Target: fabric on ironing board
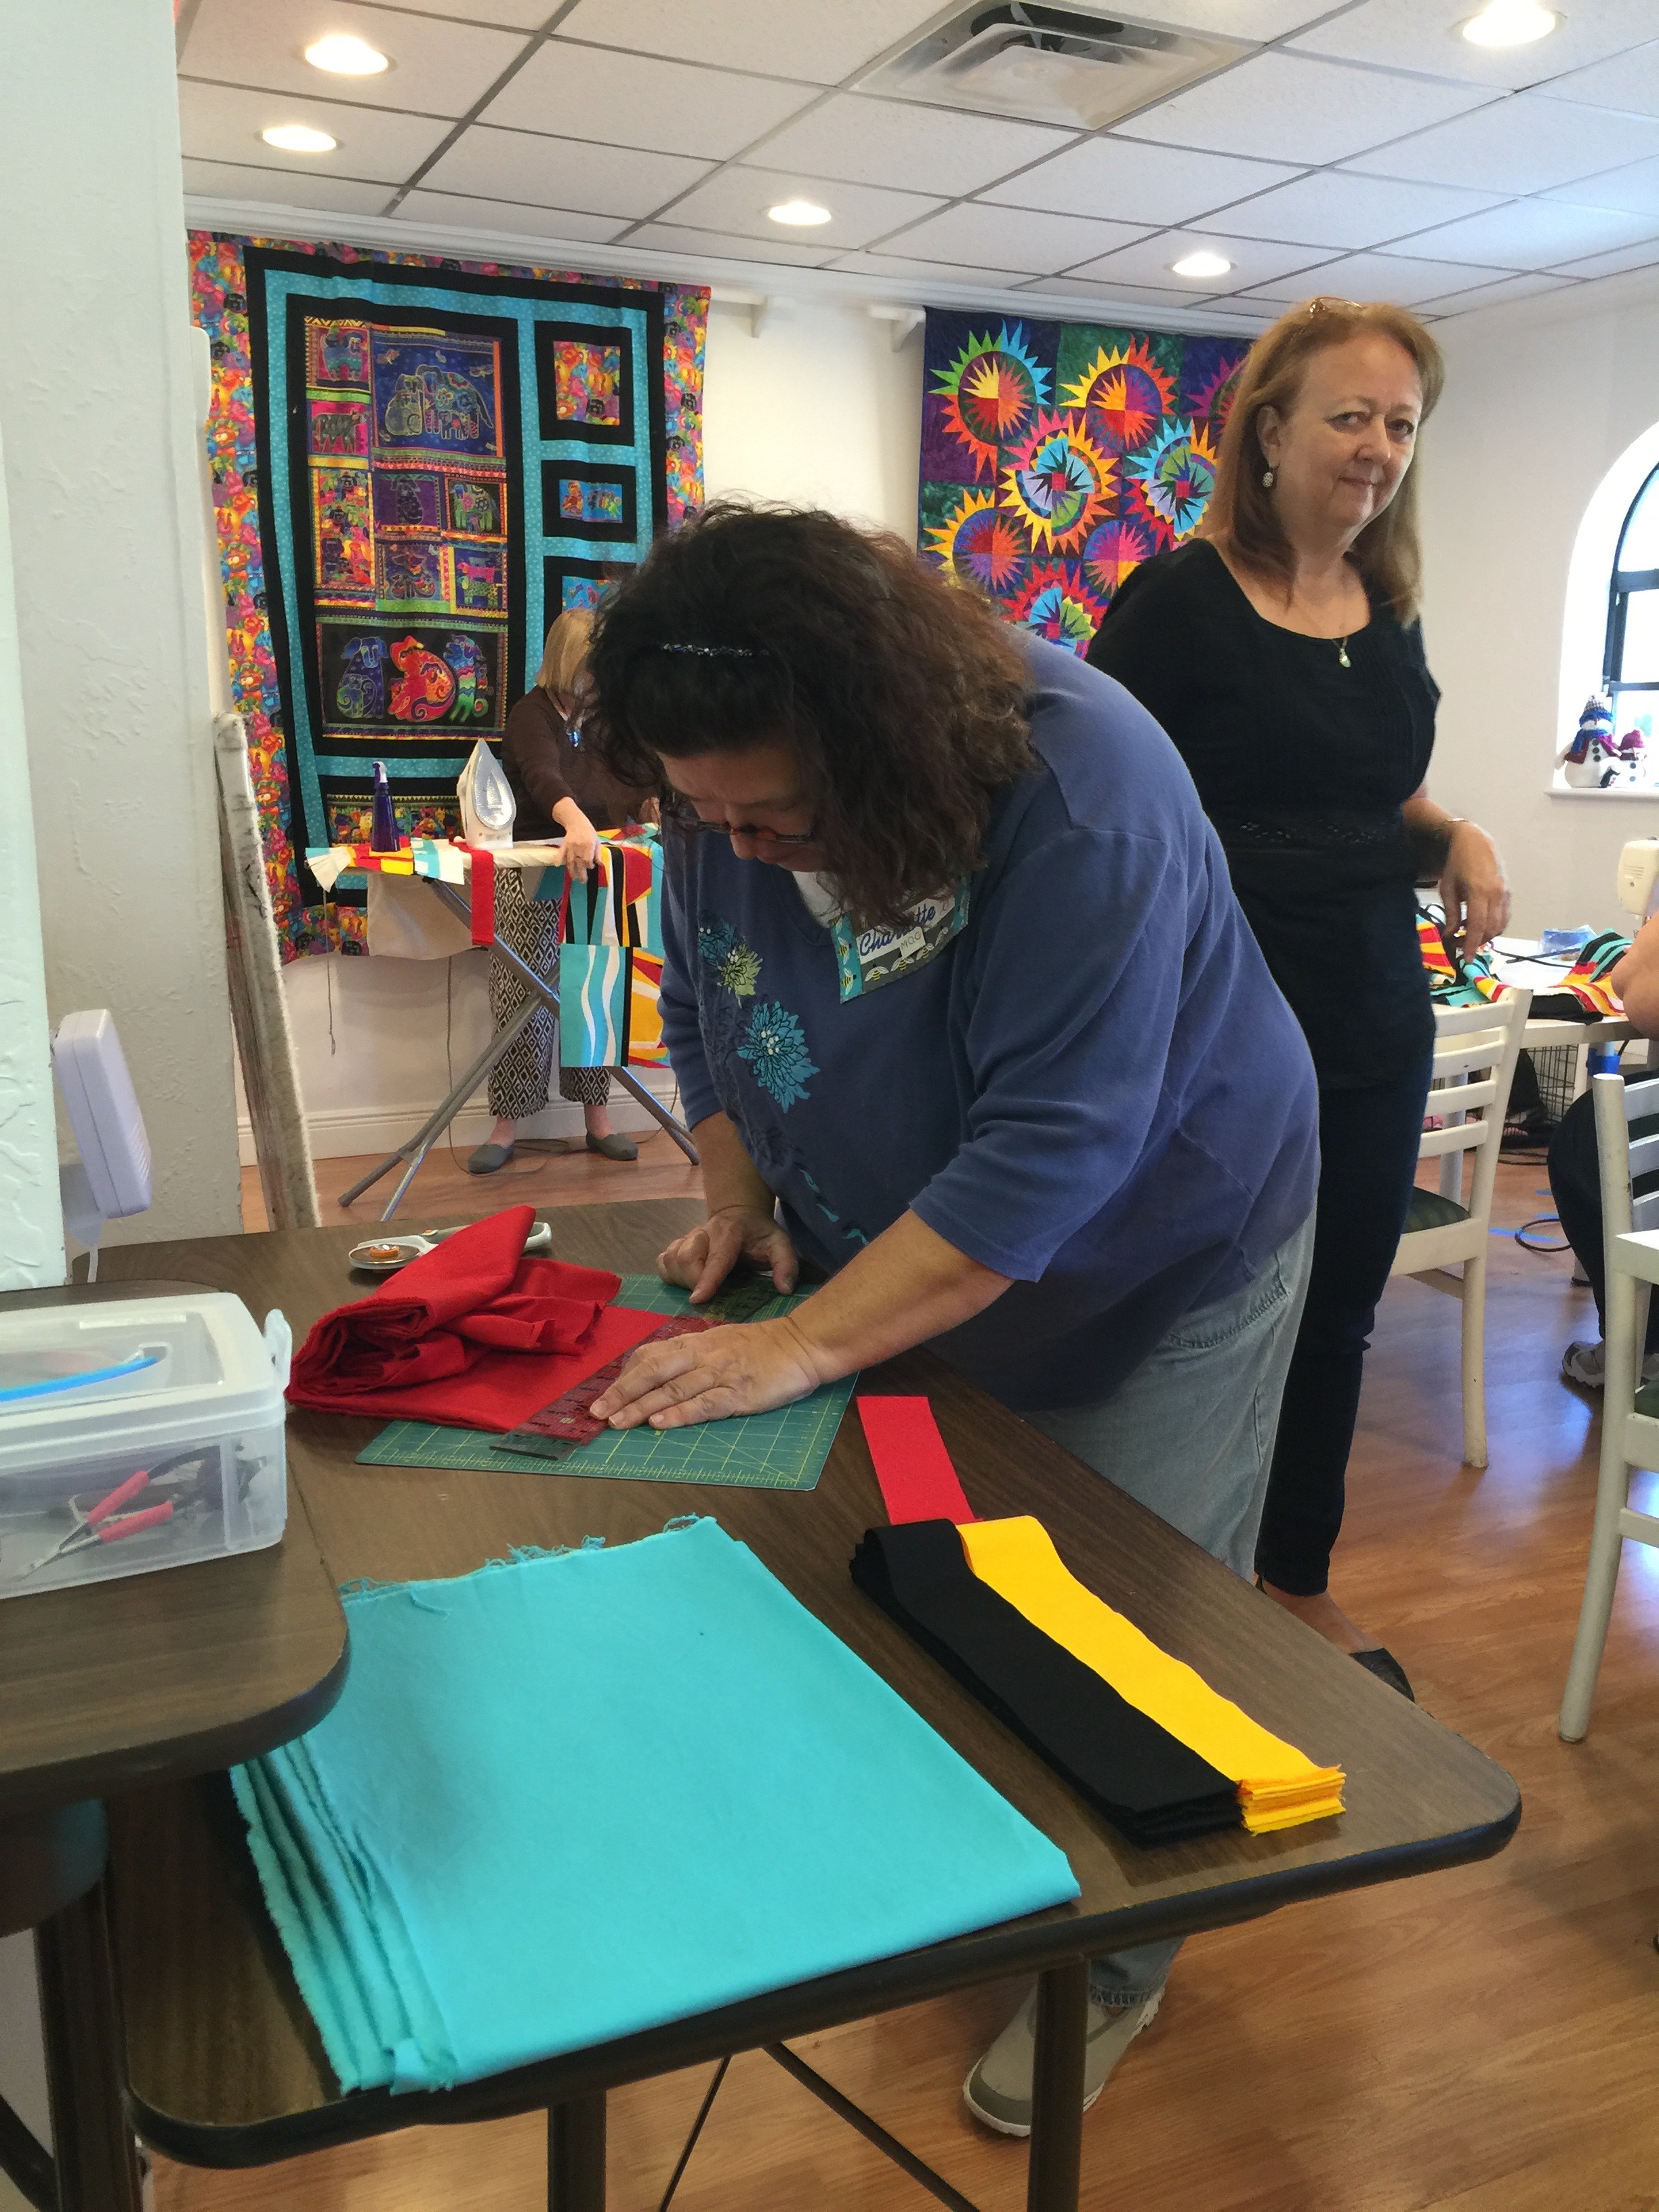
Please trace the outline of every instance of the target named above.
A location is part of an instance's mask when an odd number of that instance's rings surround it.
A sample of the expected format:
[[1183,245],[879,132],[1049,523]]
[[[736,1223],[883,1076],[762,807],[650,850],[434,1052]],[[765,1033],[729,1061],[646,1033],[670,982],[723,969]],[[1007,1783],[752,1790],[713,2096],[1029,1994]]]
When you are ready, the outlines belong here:
[[854,1582],[937,1661],[1137,1846],[1144,1849],[1241,1826],[1241,1807],[1233,1782],[1119,1695],[1105,1680],[1032,1625],[970,1570],[955,1525],[934,1520],[867,1531],[851,1562]]
[[429,2088],[468,2081],[1069,1901],[1079,1890],[1066,1858],[714,1520],[702,1519],[629,1545],[499,1562],[459,1579],[347,1589],[352,1668],[338,1705],[310,1734],[232,1774],[267,1903],[342,2087]]
[[890,1522],[896,1525],[920,1520],[945,1519],[958,1524],[975,1518],[926,1396],[860,1395],[855,1402]]
[[1030,1516],[963,1525],[957,1533],[973,1574],[1036,1629],[1098,1675],[1121,1697],[1237,1784],[1246,1828],[1261,1833],[1342,1812],[1343,1770],[1320,1766],[1217,1692],[1193,1668],[1171,1656],[1070,1575],[1044,1528]]

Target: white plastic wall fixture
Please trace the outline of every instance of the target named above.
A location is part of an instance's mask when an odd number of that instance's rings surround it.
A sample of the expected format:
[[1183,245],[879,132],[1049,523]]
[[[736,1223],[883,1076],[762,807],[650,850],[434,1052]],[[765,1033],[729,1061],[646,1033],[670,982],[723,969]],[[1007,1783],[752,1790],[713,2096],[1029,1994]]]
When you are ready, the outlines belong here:
[[151,1158],[146,1128],[112,1017],[106,1009],[71,1013],[64,1018],[53,1036],[53,1064],[98,1213],[106,1220],[143,1212],[151,1204]]

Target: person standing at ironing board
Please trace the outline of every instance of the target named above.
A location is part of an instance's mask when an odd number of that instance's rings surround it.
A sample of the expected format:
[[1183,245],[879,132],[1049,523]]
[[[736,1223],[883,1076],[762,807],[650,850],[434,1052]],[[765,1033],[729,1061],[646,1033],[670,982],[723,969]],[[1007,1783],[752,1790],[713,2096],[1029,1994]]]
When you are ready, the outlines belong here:
[[[986,603],[947,584],[896,538],[864,532],[827,514],[719,505],[658,544],[601,611],[589,654],[588,738],[618,778],[665,788],[664,1033],[702,1158],[708,1218],[660,1255],[660,1273],[703,1303],[742,1261],[793,1289],[804,1254],[830,1279],[787,1318],[718,1329],[638,1351],[593,1409],[617,1426],[671,1426],[769,1408],[923,1342],[1242,1573],[1250,1564],[1282,1378],[1302,1302],[1316,1169],[1315,1079],[1305,1045],[1234,900],[1221,851],[1172,745],[1129,695],[1066,652],[1003,626]],[[1096,1963],[1088,2060],[1089,2099],[1157,2005],[1176,1945],[1164,1943]],[[969,2109],[996,2130],[1030,2132],[1034,2028],[1029,2003],[969,2075]]]
[[[565,866],[576,883],[585,882],[599,850],[599,832],[648,818],[654,804],[651,793],[629,788],[610,775],[582,743],[578,696],[592,617],[584,610],[562,612],[550,629],[536,684],[509,712],[505,726],[502,765],[516,802],[514,836],[524,842],[563,838]],[[470,1173],[495,1173],[513,1158],[517,1123],[540,1112],[547,1103],[557,1024],[549,1009],[540,1010],[490,1073],[488,1098],[496,1118],[489,1136],[467,1159]],[[497,871],[495,922],[497,935],[540,975],[553,980],[558,955],[558,907],[526,898],[518,869]],[[604,1068],[560,1067],[559,1095],[583,1104],[587,1150],[620,1162],[637,1159],[637,1146],[611,1127],[608,1112],[610,1078]],[[492,959],[489,979],[490,1013],[500,1030],[522,1006],[525,987],[507,963]]]

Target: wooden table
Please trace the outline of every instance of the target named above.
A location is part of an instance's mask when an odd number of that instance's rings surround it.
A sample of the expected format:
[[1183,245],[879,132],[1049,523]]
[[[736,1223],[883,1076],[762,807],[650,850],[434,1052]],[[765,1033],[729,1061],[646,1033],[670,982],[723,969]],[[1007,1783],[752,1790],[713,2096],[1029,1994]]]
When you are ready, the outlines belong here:
[[[125,2204],[137,2187],[131,2130],[122,2109],[112,2015],[105,1893],[106,1799],[159,1778],[195,1776],[270,1749],[308,1729],[330,1709],[344,1681],[347,1634],[334,1583],[325,1570],[300,1498],[290,1495],[289,1533],[282,1546],[168,1572],[0,1601],[0,1933],[35,1926],[58,2173],[54,2184],[41,2154],[0,2103],[0,2146],[34,2193],[55,2185],[64,2212]],[[9,1295],[3,1309],[103,1300],[131,1292],[108,1284]],[[165,1276],[149,1252],[127,1249],[111,1275]]]
[[[604,2094],[611,2087],[1024,1970],[1041,1973],[1039,2074],[1028,2203],[1044,2212],[1076,2205],[1087,1958],[1114,1948],[1235,1923],[1298,1899],[1458,1863],[1501,1850],[1519,1819],[1518,1793],[1509,1775],[927,1354],[908,1354],[867,1376],[876,1389],[927,1391],[971,1499],[983,1515],[1036,1510],[1082,1578],[1224,1691],[1313,1755],[1346,1767],[1348,1812],[1340,1819],[1258,1838],[1240,1831],[1142,1854],[1124,1843],[853,1588],[847,1568],[857,1537],[884,1514],[858,1424],[845,1423],[816,1491],[801,1494],[354,1465],[373,1423],[297,1412],[289,1421],[290,1474],[332,1577],[392,1578],[463,1573],[514,1544],[635,1540],[687,1510],[713,1513],[1068,1855],[1083,1893],[1077,1904],[436,2094],[340,2094],[262,1906],[224,1787],[160,1782],[111,1806],[112,1873],[131,2112],[143,2135],[176,2159],[213,2166],[253,2165],[403,2126],[549,2111],[550,2201],[562,2212],[591,2212],[603,2203]],[[257,1314],[279,1303],[298,1331],[350,1292],[343,1255],[358,1231],[288,1231],[106,1254],[106,1273],[165,1272],[242,1294]],[[554,1209],[555,1250],[569,1259],[638,1271],[702,1210],[691,1200]]]

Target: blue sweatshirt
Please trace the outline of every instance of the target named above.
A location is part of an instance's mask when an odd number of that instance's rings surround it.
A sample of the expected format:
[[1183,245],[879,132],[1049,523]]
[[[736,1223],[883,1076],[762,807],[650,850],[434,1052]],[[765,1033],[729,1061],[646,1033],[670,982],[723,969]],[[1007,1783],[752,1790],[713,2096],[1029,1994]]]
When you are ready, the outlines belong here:
[[732,1120],[800,1252],[832,1273],[908,1209],[964,1254],[1016,1280],[985,1312],[931,1346],[1012,1407],[1037,1410],[1103,1401],[1184,1316],[1243,1290],[1312,1209],[1317,1171],[1316,1092],[1309,1050],[1234,899],[1223,854],[1175,747],[1127,691],[1060,648],[1031,640],[1030,738],[1040,763],[1000,799],[988,833],[986,865],[968,884],[968,922],[927,963],[853,997],[842,997],[836,940],[781,866],[737,858],[723,838],[668,838],[661,1000],[665,1040],[691,1124],[720,1109]]

